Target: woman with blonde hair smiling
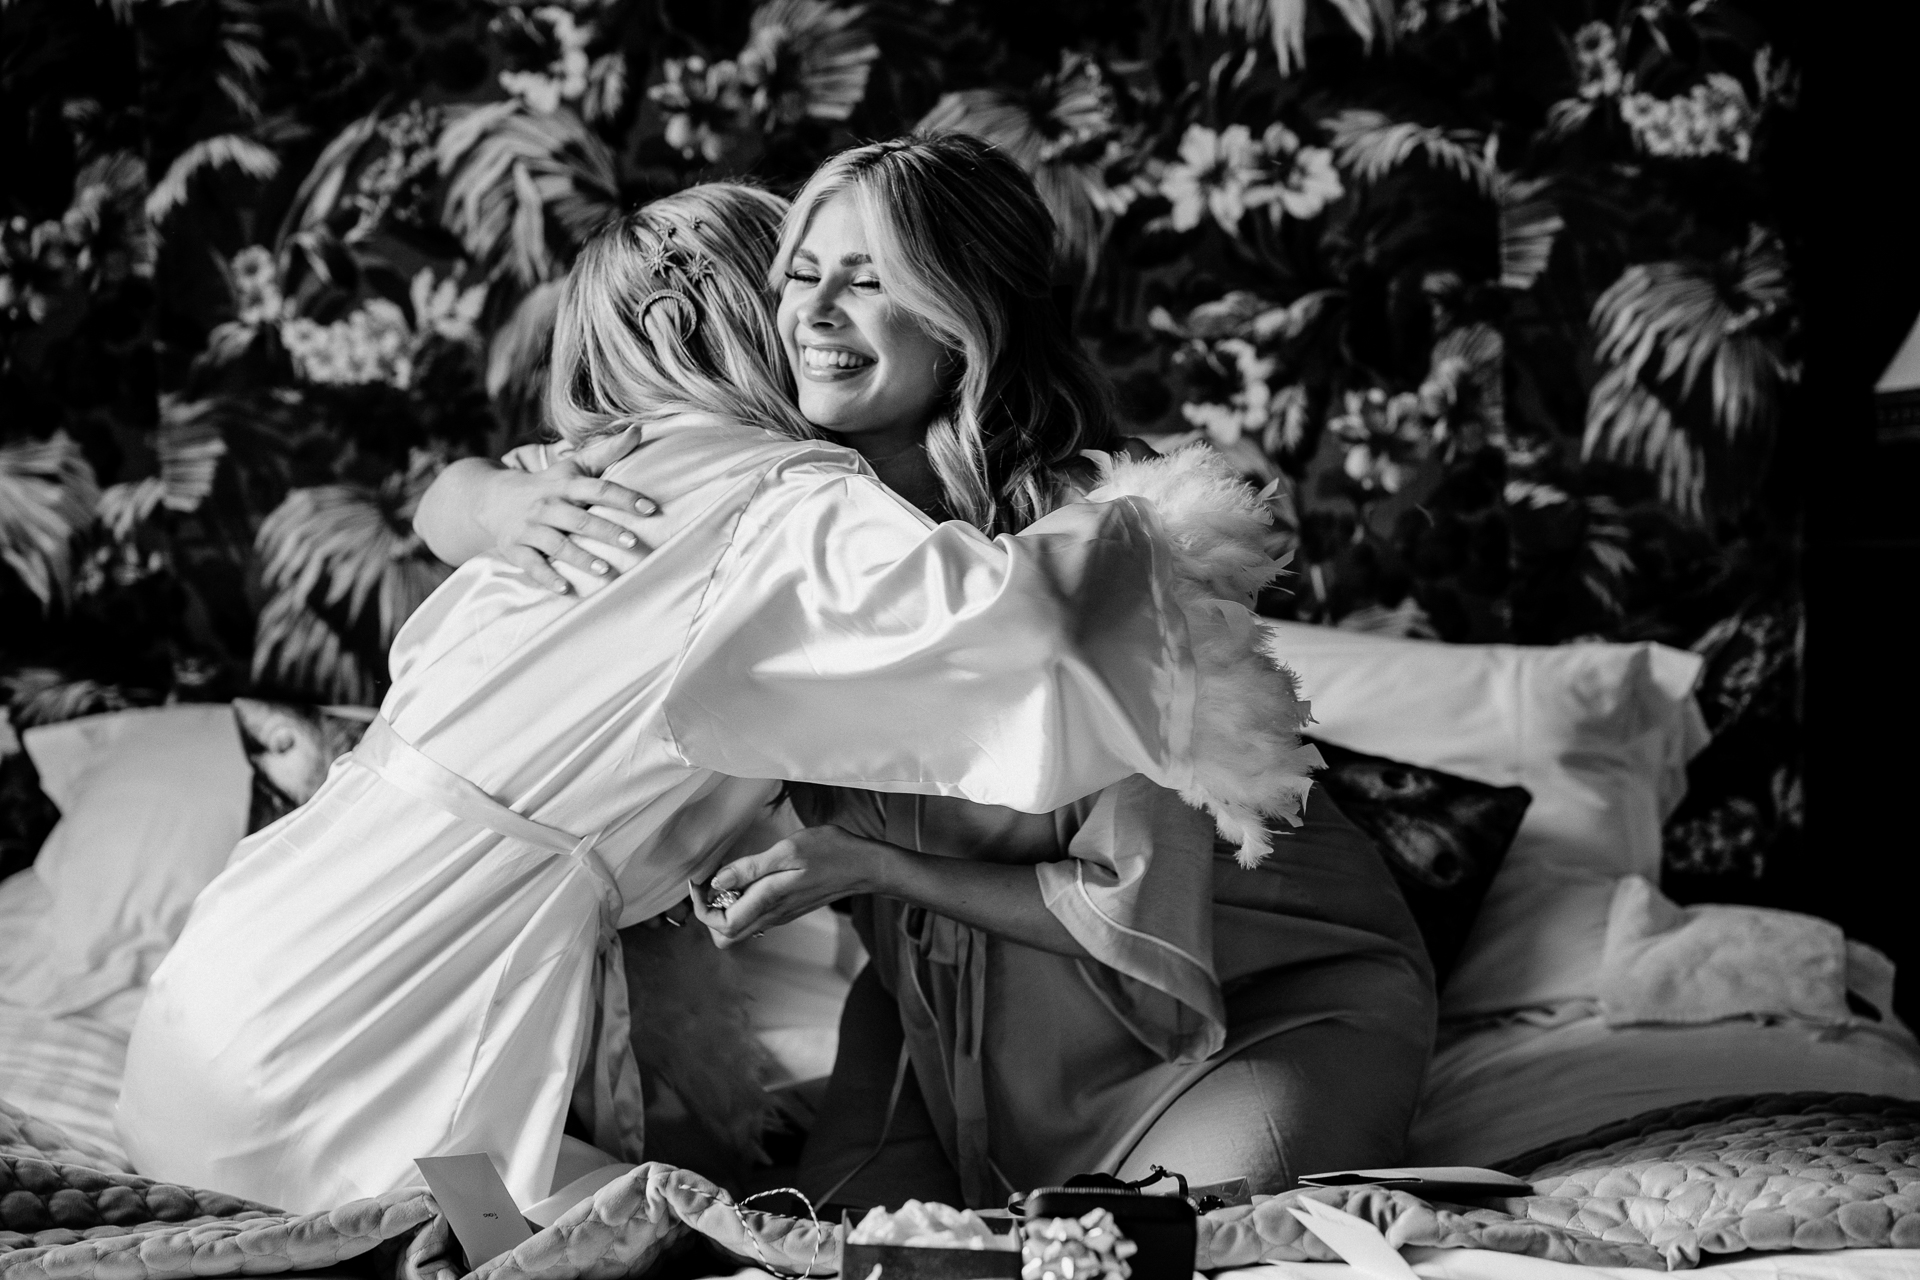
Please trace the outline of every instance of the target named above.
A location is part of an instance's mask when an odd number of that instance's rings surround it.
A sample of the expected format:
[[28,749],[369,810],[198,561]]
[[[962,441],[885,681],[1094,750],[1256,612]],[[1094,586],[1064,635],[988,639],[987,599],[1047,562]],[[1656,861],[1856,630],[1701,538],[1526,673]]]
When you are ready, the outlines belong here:
[[[607,1157],[640,1158],[643,1114],[616,929],[661,914],[718,866],[786,779],[961,796],[1040,812],[1142,771],[1227,814],[1284,813],[1298,779],[1247,780],[1228,757],[1249,748],[1195,722],[1216,666],[1187,640],[1187,584],[1172,544],[1184,519],[1116,489],[996,541],[959,522],[935,526],[879,485],[854,451],[816,440],[786,394],[786,363],[761,289],[785,203],[748,187],[718,184],[686,190],[612,223],[585,246],[561,299],[551,367],[550,418],[575,447],[642,424],[653,514],[621,513],[600,553],[619,576],[573,572],[575,590],[557,594],[495,556],[465,564],[409,618],[392,648],[392,688],[365,738],[306,805],[239,845],[154,976],[130,1043],[117,1124],[142,1173],[307,1212],[415,1183],[417,1156],[487,1151],[522,1206],[549,1195],[570,1105]],[[1025,887],[1017,868],[964,867],[965,891],[988,903]],[[1253,749],[1280,763],[1297,743],[1292,722],[1255,734]],[[1267,667],[1268,706],[1290,706],[1289,680]],[[1257,522],[1245,521],[1231,540],[1257,559]]]
[[[1137,774],[1047,814],[944,796],[800,785],[791,790],[806,831],[720,869],[713,886],[740,895],[725,911],[695,906],[722,944],[849,896],[872,959],[848,998],[833,1081],[802,1162],[802,1189],[853,1206],[919,1197],[982,1207],[1083,1171],[1138,1175],[1160,1163],[1203,1185],[1279,1191],[1300,1172],[1391,1163],[1399,1154],[1433,1036],[1433,979],[1414,925],[1377,852],[1316,788],[1298,827],[1273,839],[1252,815],[1216,812],[1218,831],[1161,781]],[[1033,530],[1118,475],[1166,509],[1203,512],[1173,538],[1209,602],[1186,613],[1193,647],[1222,671],[1201,694],[1197,721],[1230,733],[1250,704],[1262,715],[1305,716],[1261,702],[1261,671],[1232,650],[1254,627],[1246,607],[1267,569],[1211,538],[1238,517],[1224,463],[1203,449],[1152,461],[1097,452],[1119,447],[1103,386],[1052,302],[1052,224],[1025,174],[985,143],[954,134],[873,144],[828,160],[795,199],[773,266],[779,328],[807,422],[859,452],[884,480],[934,518],[955,517],[993,534]],[[992,898],[973,893],[954,865],[1023,872]],[[1298,776],[1311,754],[1246,756],[1247,775]]]

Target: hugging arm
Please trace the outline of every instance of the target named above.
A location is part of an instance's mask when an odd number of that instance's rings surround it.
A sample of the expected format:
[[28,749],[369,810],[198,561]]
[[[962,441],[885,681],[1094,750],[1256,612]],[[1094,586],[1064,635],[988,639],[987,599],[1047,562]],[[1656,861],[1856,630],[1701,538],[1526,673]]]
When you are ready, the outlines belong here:
[[606,466],[630,453],[640,443],[640,431],[634,428],[573,452],[553,457],[554,446],[526,446],[509,453],[503,463],[481,458],[459,459],[448,465],[423,494],[414,517],[414,529],[438,559],[456,566],[488,551],[497,551],[548,589],[564,594],[571,588],[551,564],[559,560],[589,573],[609,573],[611,567],[573,540],[576,534],[629,548],[638,545],[634,533],[589,510],[594,505],[652,515],[659,509],[651,499],[599,476]]
[[[631,547],[632,533],[590,511],[596,505],[654,515],[659,506],[641,493],[599,478],[606,467],[630,453],[641,441],[641,430],[634,428],[578,451],[562,452],[560,446],[528,445],[513,450],[500,462],[477,457],[450,462],[422,497],[413,520],[415,531],[438,559],[455,566],[486,552],[497,551],[548,589],[564,594],[571,588],[551,564],[561,560],[587,572],[604,573],[597,558],[575,540],[580,536]],[[1158,457],[1151,447],[1135,437],[1122,440],[1120,453],[1136,461]]]
[[1089,500],[1062,507],[1014,535],[989,540],[966,524],[932,525],[868,475],[797,466],[750,506],[688,641],[663,707],[669,737],[686,761],[733,776],[788,779],[892,792],[946,795],[1044,813],[1136,773],[1208,811],[1245,866],[1256,866],[1271,848],[1271,823],[1296,824],[1319,755],[1299,738],[1309,710],[1250,610],[1254,592],[1280,568],[1263,548],[1269,520],[1260,500],[1215,453],[1189,448],[1161,459],[1106,461]]
[[1183,786],[1189,772],[1193,711],[1192,656],[1171,584],[1171,552],[1146,504],[1130,500],[1065,507],[1017,535],[991,540],[957,521],[935,526],[870,477],[837,469],[796,467],[750,504],[685,645],[662,708],[669,737],[686,762],[724,774],[943,795],[1044,813],[1136,772]]

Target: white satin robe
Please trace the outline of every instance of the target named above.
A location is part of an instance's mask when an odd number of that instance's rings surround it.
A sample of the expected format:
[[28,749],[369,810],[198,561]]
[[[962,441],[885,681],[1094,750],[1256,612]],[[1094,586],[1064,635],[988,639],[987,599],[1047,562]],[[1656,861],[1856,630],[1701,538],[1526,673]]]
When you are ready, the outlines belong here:
[[644,542],[640,552],[595,548],[622,571],[608,581],[573,575],[579,594],[557,596],[491,555],[464,565],[411,617],[392,648],[393,686],[366,744],[338,763],[310,803],[241,844],[155,975],[130,1044],[117,1124],[141,1173],[306,1212],[415,1183],[418,1155],[491,1152],[520,1204],[546,1196],[575,1079],[596,1058],[595,1133],[634,1159],[640,1116],[617,965],[595,964],[612,929],[661,913],[714,870],[785,779],[951,796],[1043,813],[1137,772],[1177,789],[1189,780],[1194,671],[1156,516],[1138,499],[1069,506],[1015,536],[991,541],[962,523],[936,526],[877,482],[853,452],[692,416],[648,428],[648,444],[613,469],[662,502],[659,517],[624,517]]

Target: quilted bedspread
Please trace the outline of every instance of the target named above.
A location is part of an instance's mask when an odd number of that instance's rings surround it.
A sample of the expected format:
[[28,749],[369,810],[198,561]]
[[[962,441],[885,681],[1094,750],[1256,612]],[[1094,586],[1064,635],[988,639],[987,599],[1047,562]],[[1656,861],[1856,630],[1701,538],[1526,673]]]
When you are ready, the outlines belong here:
[[[1274,1261],[1337,1260],[1285,1209],[1308,1196],[1372,1222],[1396,1246],[1473,1247],[1589,1265],[1690,1268],[1708,1255],[1757,1250],[1824,1250],[1878,1247],[1920,1248],[1920,1103],[1865,1095],[1778,1094],[1714,1100],[1650,1112],[1506,1162],[1506,1170],[1532,1182],[1536,1193],[1471,1208],[1432,1204],[1404,1192],[1359,1188],[1301,1190],[1202,1216],[1196,1266],[1207,1269]],[[94,1164],[59,1131],[0,1103],[0,1280],[167,1280],[171,1277],[253,1275],[327,1267],[357,1258],[400,1280],[452,1280],[459,1269],[447,1223],[426,1191],[402,1191],[308,1215],[292,1215],[222,1195],[164,1184]],[[697,1230],[742,1260],[778,1274],[833,1275],[841,1260],[838,1234],[822,1224],[746,1210],[698,1174],[650,1163],[617,1180],[515,1249],[475,1270],[473,1280],[603,1280],[639,1274],[679,1236]]]
[[[314,1214],[291,1214],[216,1193],[174,1186],[101,1166],[59,1130],[0,1102],[0,1280],[140,1280],[268,1274],[333,1267],[354,1260],[399,1280],[449,1280],[463,1270],[446,1220],[426,1190],[400,1190]],[[686,1231],[698,1231],[747,1262],[784,1274],[833,1274],[839,1268],[839,1237],[826,1225],[738,1208],[723,1190],[700,1176],[664,1164],[646,1164],[606,1187],[516,1248],[473,1271],[473,1280],[599,1280],[636,1275]]]
[[1884,1097],[1804,1093],[1723,1098],[1652,1111],[1505,1162],[1502,1170],[1532,1182],[1536,1193],[1471,1208],[1431,1204],[1406,1193],[1367,1188],[1297,1192],[1206,1215],[1200,1227],[1201,1268],[1269,1261],[1334,1260],[1334,1256],[1284,1209],[1306,1194],[1374,1223],[1396,1246],[1468,1247],[1518,1253],[1566,1263],[1684,1269],[1699,1265],[1704,1254],[1855,1248],[1920,1248],[1920,1103]]

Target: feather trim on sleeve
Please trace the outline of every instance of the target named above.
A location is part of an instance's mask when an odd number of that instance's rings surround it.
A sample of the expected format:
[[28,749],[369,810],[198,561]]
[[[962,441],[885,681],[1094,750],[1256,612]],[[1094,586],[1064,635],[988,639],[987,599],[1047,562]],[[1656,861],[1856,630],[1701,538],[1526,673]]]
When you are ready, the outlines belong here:
[[1271,850],[1270,820],[1298,825],[1311,781],[1310,770],[1325,767],[1319,752],[1299,736],[1311,719],[1310,704],[1299,697],[1295,674],[1265,650],[1264,633],[1251,609],[1257,591],[1279,573],[1284,563],[1267,554],[1263,541],[1270,519],[1255,492],[1218,453],[1203,445],[1194,445],[1148,461],[1090,452],[1101,474],[1087,500],[1104,501],[1131,495],[1153,505],[1173,550],[1174,591],[1186,620],[1195,664],[1195,708],[1192,741],[1192,783],[1180,793],[1187,803],[1210,812],[1222,837],[1237,844],[1242,867],[1257,867]]

